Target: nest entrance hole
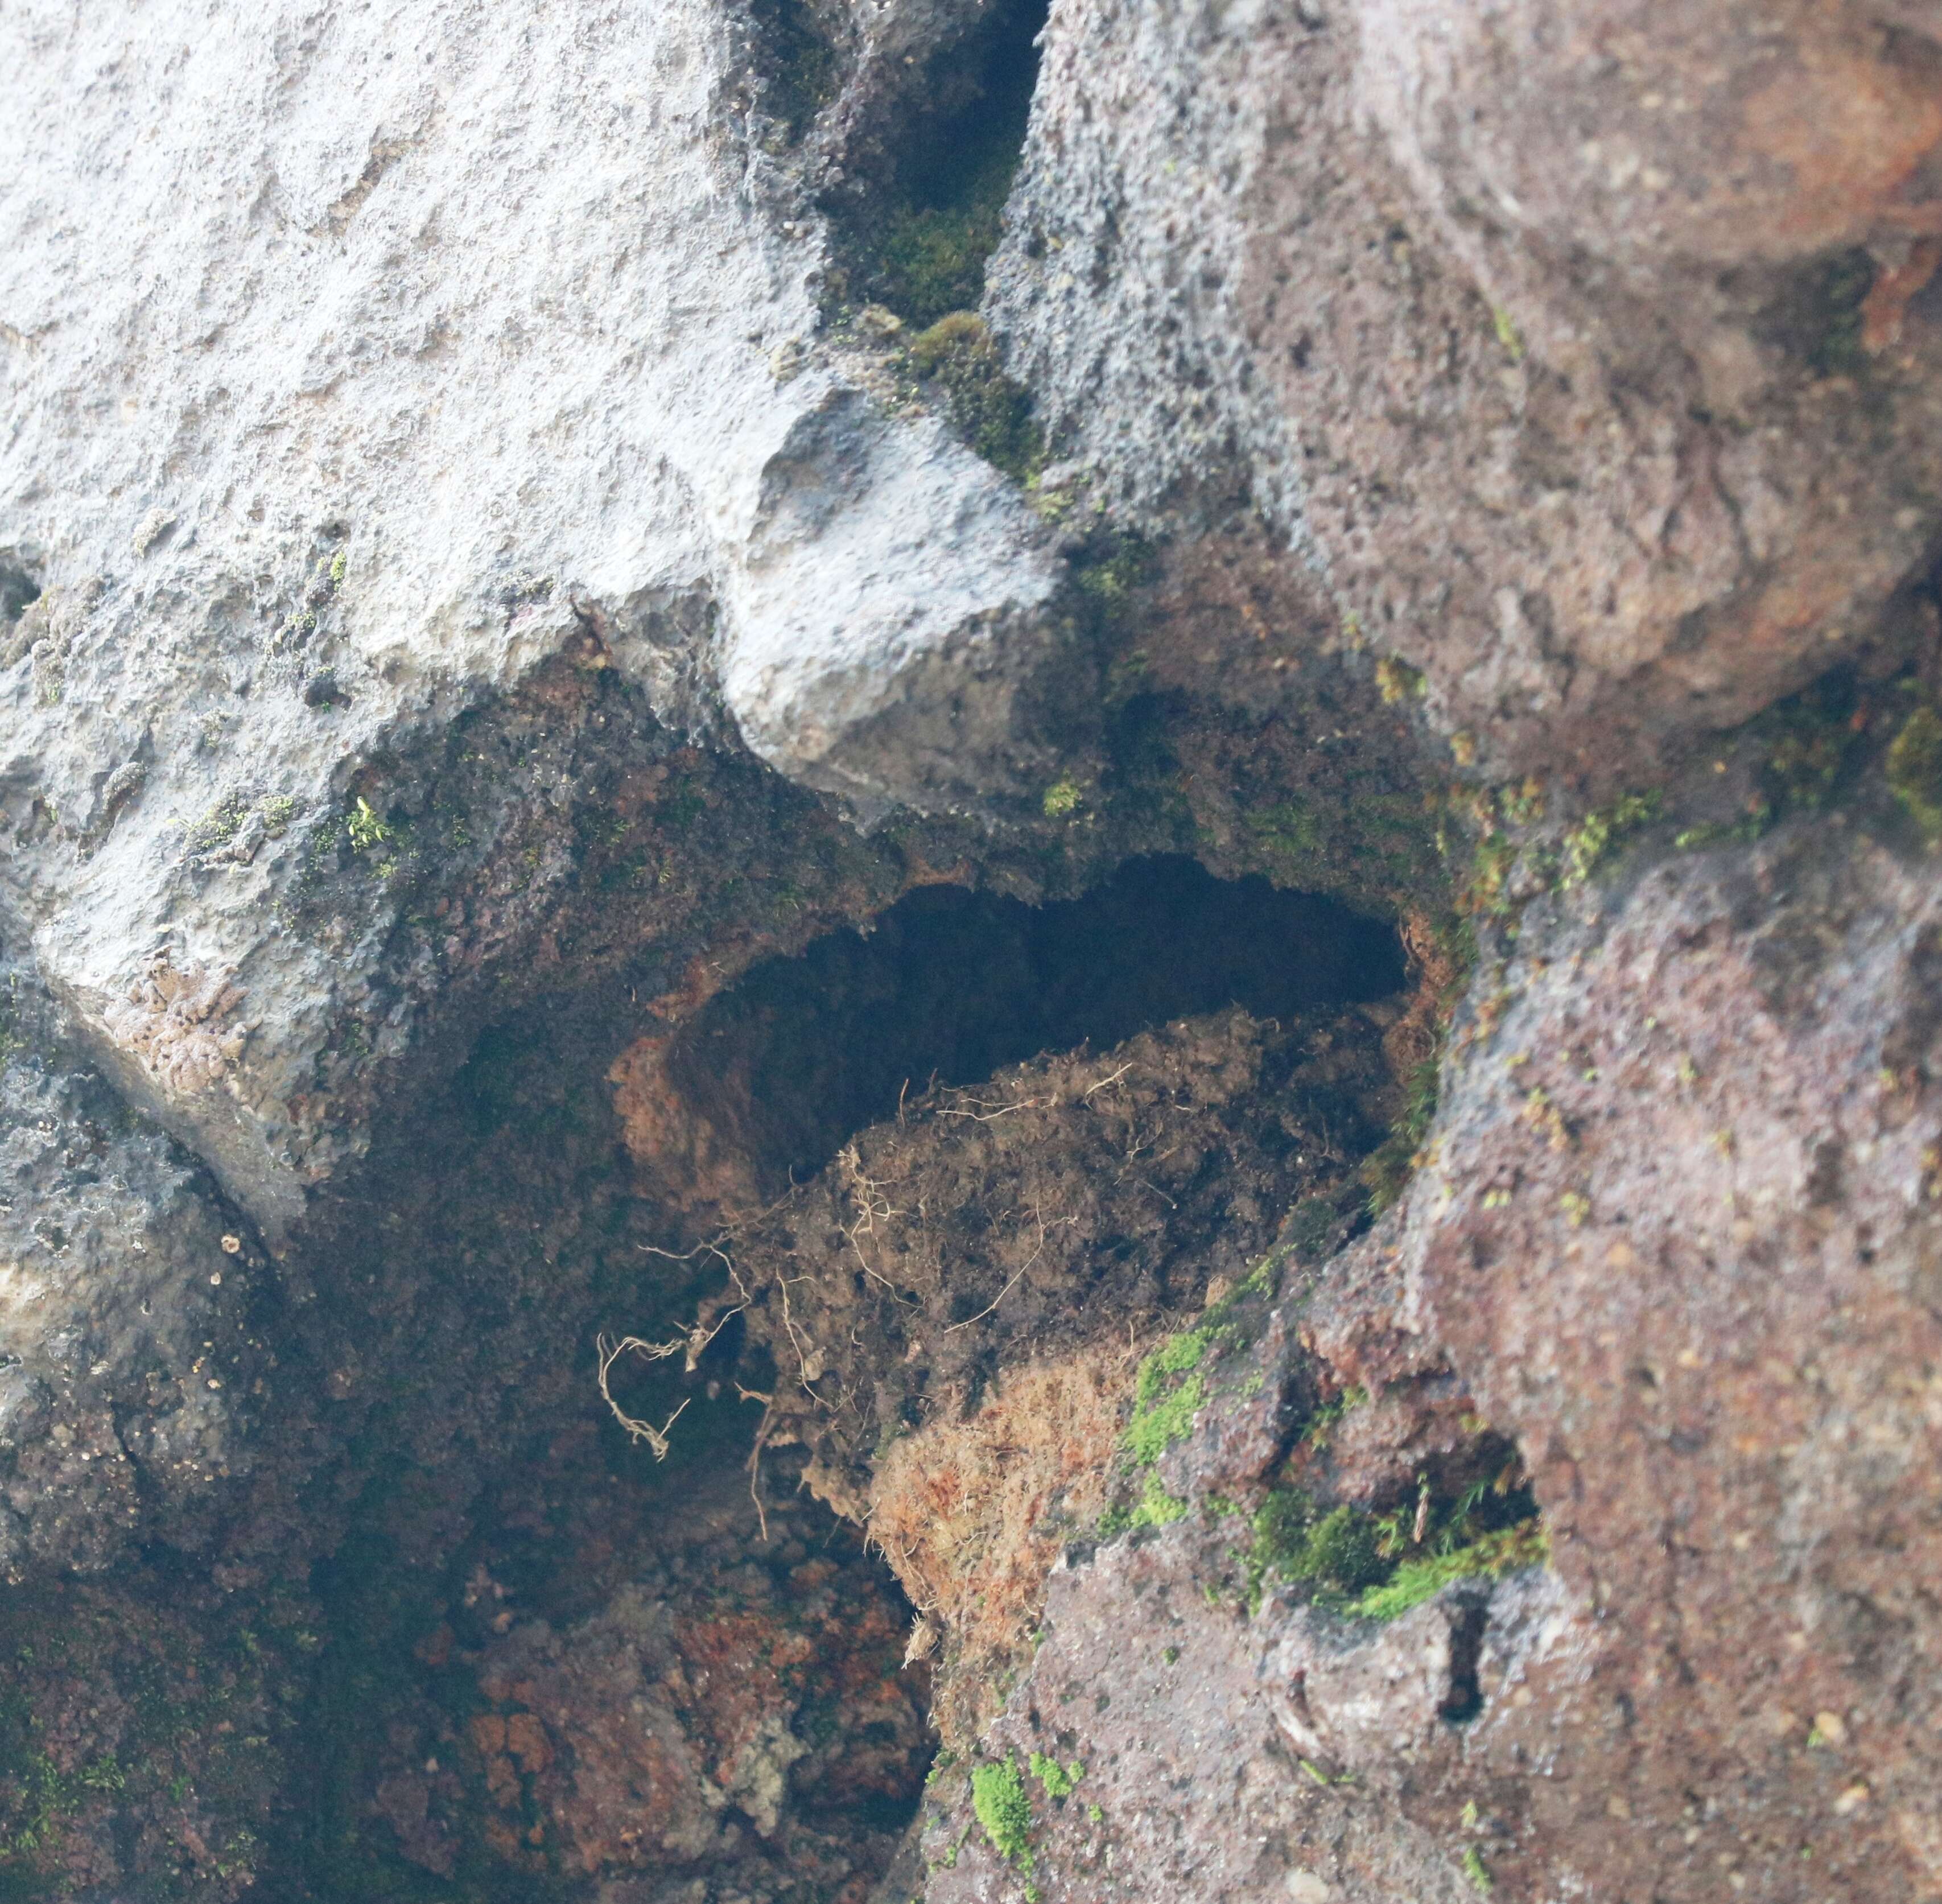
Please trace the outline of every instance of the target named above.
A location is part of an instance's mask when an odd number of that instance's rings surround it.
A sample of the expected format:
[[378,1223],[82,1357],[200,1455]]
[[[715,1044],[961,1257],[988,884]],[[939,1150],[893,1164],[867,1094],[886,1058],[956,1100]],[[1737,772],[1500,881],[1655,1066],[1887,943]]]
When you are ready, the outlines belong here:
[[655,1089],[681,1109],[650,1133],[645,1163],[679,1203],[694,1204],[674,1176],[700,1158],[750,1196],[770,1199],[822,1168],[856,1133],[896,1115],[901,1103],[934,1084],[969,1085],[1043,1053],[1113,1047],[1141,1031],[1238,1004],[1261,1019],[1374,1001],[1404,985],[1406,958],[1392,924],[1355,914],[1332,898],[1277,890],[1259,876],[1224,882],[1184,857],[1136,859],[1082,897],[1040,906],[950,885],[919,888],[888,909],[868,933],[842,931],[819,939],[799,955],[759,963],[673,1037],[658,1059]]

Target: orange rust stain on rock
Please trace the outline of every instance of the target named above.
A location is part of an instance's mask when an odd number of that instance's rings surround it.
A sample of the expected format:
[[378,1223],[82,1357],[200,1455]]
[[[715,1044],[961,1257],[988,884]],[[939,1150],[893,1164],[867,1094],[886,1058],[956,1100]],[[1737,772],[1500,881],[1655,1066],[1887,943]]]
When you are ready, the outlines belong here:
[[1942,238],[1930,237],[1916,241],[1901,265],[1881,271],[1862,304],[1862,348],[1872,354],[1878,354],[1899,341],[1908,306],[1933,278],[1942,261]]
[[1742,112],[1747,153],[1789,167],[1795,188],[1778,215],[1781,234],[1801,249],[1856,242],[1884,222],[1907,228],[1911,213],[1925,210],[1931,222],[1938,208],[1896,205],[1894,197],[1942,139],[1942,94],[1933,76],[1847,48],[1808,47],[1786,73],[1747,98]]
[[721,1213],[754,1209],[759,1201],[752,1167],[744,1143],[735,1132],[723,1130],[685,1099],[667,1074],[669,1038],[648,1036],[637,1040],[613,1063],[608,1073],[626,1150],[652,1179],[663,1199],[682,1211],[708,1206]]
[[518,1805],[521,1794],[520,1780],[511,1761],[502,1755],[494,1755],[486,1760],[486,1774],[488,1793],[496,1806],[503,1810],[512,1810]]

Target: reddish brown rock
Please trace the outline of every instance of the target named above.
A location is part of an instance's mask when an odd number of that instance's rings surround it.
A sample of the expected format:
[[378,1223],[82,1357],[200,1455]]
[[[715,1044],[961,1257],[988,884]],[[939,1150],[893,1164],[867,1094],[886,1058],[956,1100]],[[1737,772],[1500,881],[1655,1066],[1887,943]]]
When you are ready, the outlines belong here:
[[[1454,1043],[1432,1154],[1398,1216],[1319,1274],[1285,1283],[1279,1308],[1210,1371],[1197,1433],[1162,1467],[1189,1508],[1175,1524],[1071,1555],[1050,1583],[1042,1647],[975,1756],[1085,1768],[1069,1796],[1027,1777],[1034,1883],[1049,1899],[1124,1896],[1129,1878],[1197,1899],[1457,1898],[1486,1884],[1499,1896],[1877,1903],[1942,1896],[1934,1723],[1942,1631],[1929,1584],[1941,1562],[1942,909],[1932,875],[1839,817],[1781,830],[1761,845],[1678,858],[1527,913],[1515,955],[1481,973]],[[1490,1447],[1513,1447],[1544,1517],[1549,1565],[1458,1581],[1391,1620],[1248,1566],[1250,1510],[1270,1482],[1376,1511]],[[994,1894],[997,1853],[969,1805],[960,1768],[927,1810],[931,1904]],[[1258,1611],[1235,1589],[1260,1581]]]

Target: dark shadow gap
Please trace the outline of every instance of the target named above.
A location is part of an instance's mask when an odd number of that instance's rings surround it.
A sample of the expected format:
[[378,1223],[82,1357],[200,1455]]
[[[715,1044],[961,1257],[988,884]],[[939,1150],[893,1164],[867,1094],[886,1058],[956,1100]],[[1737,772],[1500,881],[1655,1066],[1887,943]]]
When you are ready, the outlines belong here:
[[1184,857],[1136,860],[1086,897],[1040,907],[949,885],[919,888],[884,914],[868,936],[848,931],[819,939],[799,956],[759,964],[678,1035],[666,1059],[666,1081],[680,1099],[753,1164],[765,1194],[819,1170],[854,1133],[896,1114],[900,1102],[933,1084],[969,1084],[1044,1052],[1110,1048],[1144,1029],[1238,1004],[1261,1019],[1282,1019],[1322,1006],[1371,1002],[1400,990],[1406,961],[1394,928],[1325,897],[1276,890],[1259,876],[1225,883]]
[[1039,64],[1038,37],[1047,22],[1047,0],[1004,0],[979,27],[932,57],[905,125],[885,138],[860,202],[832,207],[852,301],[883,305],[915,327],[927,327],[948,313],[975,308],[982,299],[985,265],[1002,233],[1002,214],[1024,144]]
[[40,597],[41,590],[26,569],[5,561],[0,561],[0,628],[10,628],[18,622],[26,609]]
[[795,145],[807,135],[817,114],[833,95],[838,77],[838,56],[808,0],[751,0],[749,12],[755,32],[757,69],[761,78],[761,107],[773,121],[786,145]]
[[1482,1605],[1469,1605],[1456,1613],[1449,1627],[1450,1650],[1447,1691],[1439,1715],[1447,1723],[1460,1725],[1470,1723],[1481,1713],[1484,1702],[1478,1676],[1482,1646],[1488,1623],[1487,1608]]

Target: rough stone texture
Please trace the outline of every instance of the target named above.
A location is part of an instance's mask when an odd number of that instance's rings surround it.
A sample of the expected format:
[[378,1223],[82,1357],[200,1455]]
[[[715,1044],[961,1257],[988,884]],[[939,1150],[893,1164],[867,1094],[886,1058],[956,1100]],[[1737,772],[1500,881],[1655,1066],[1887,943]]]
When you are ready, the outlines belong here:
[[[1600,1788],[1630,1816],[1573,1820],[1574,1867],[1608,1874],[1628,1860],[1666,1896],[1709,1896],[1728,1870],[1766,1897],[1932,1896],[1942,1888],[1933,1765],[1936,1637],[1926,1584],[1942,1515],[1936,1484],[1937,1249],[1942,1246],[1942,1103],[1937,1099],[1938,918],[1933,875],[1838,823],[1782,832],[1763,847],[1662,867],[1549,929],[1502,973],[1502,1015],[1464,1059],[1416,1199],[1405,1254],[1413,1311],[1472,1381],[1481,1411],[1522,1443],[1555,1531],[1560,1571],[1600,1617],[1603,1638],[1587,1728],[1613,1727],[1571,1782]],[[1562,1124],[1524,1114],[1539,1090]],[[1696,1800],[1677,1766],[1708,1769]]]
[[[1046,1613],[1046,1639],[1006,1716],[986,1735],[992,1751],[1045,1754],[1084,1769],[1074,1794],[1055,1802],[1028,1778],[1039,1823],[1034,1881],[1045,1898],[1129,1899],[1167,1894],[1259,1904],[1407,1898],[1453,1904],[1477,1894],[1460,1862],[1466,1833],[1435,1832],[1398,1814],[1398,1798],[1438,1783],[1487,1789],[1462,1755],[1478,1745],[1442,1719],[1456,1618],[1480,1605],[1495,1642],[1477,1669],[1493,1694],[1514,1689],[1527,1673],[1568,1661],[1573,1636],[1555,1584],[1540,1574],[1417,1609],[1371,1640],[1352,1639],[1276,1605],[1251,1623],[1205,1604],[1201,1556],[1184,1538],[1116,1545],[1088,1565],[1054,1574]],[[961,1777],[944,1774],[924,1848],[936,1869],[923,1894],[936,1904],[1013,1896],[1021,1880],[999,1862],[960,1801]],[[1488,1847],[1501,1823],[1493,1817],[1468,1836]]]
[[302,1734],[305,1654],[317,1645],[301,1600],[237,1602],[222,1590],[173,1566],[124,1568],[111,1582],[41,1583],[11,1591],[3,1613],[8,1648],[0,1672],[0,1865],[15,1896],[109,1904],[191,1899],[219,1904],[260,1895],[270,1832]]
[[854,1890],[881,1872],[896,1843],[894,1832],[859,1820],[908,1807],[928,1758],[917,1673],[904,1672],[905,1612],[880,1568],[850,1538],[835,1544],[810,1504],[780,1502],[761,1524],[745,1476],[732,1469],[690,1474],[658,1501],[651,1522],[627,1514],[628,1498],[584,1470],[559,1472],[589,1498],[551,1510],[573,1565],[538,1584],[506,1540],[482,1556],[418,1656],[437,1671],[464,1670],[476,1685],[476,1710],[457,1731],[428,1703],[421,1726],[398,1725],[375,1792],[376,1807],[411,1863],[449,1878],[482,1842],[501,1880],[556,1870],[601,1882],[602,1896],[629,1904],[690,1896],[696,1874],[766,1899],[806,1881]]
[[1885,609],[1921,566],[1942,517],[1934,394],[1941,336],[1926,284],[1936,214],[1923,169],[1941,131],[1933,20],[1912,14],[1886,29],[1860,9],[1738,6],[1504,5],[1451,20],[1438,8],[1144,5],[1074,0],[1054,8],[1031,132],[988,300],[1009,363],[1037,395],[1057,454],[1087,461],[1123,507],[1156,526],[1248,498],[1333,597],[1344,639],[1370,641],[1426,671],[1435,718],[1499,771],[1558,767],[1603,780],[1649,772],[1667,738],[1738,720],[1842,658],[1906,639]]
[[[1046,1752],[1089,1768],[1076,1798],[1041,1812],[1036,1881],[1047,1898],[1135,1895],[1156,1868],[1195,1897],[1460,1896],[1466,1849],[1507,1896],[1873,1900],[1942,1896],[1934,1811],[1933,1568],[1937,1535],[1935,1262],[1942,1230],[1942,1107],[1936,1101],[1938,924],[1933,878],[1837,817],[1746,847],[1654,866],[1612,888],[1526,915],[1518,952],[1483,973],[1458,1030],[1432,1154],[1399,1217],[1289,1296],[1281,1326],[1223,1371],[1193,1445],[1168,1460],[1170,1483],[1199,1507],[1179,1525],[1069,1558],[1047,1598],[1045,1642],[982,1750]],[[1553,1570],[1456,1586],[1392,1623],[1349,1622],[1273,1592],[1251,1619],[1227,1597],[1245,1531],[1220,1511],[1295,1454],[1331,1496],[1380,1502],[1407,1490],[1454,1412],[1473,1412],[1520,1448],[1550,1535]],[[960,1795],[938,1806],[924,1841],[934,1865],[961,1838],[963,1856],[925,1893],[933,1900],[1002,1895],[993,1860]],[[1345,1418],[1319,1470],[1296,1439],[1322,1394],[1353,1381],[1377,1398]]]
[[[1898,812],[1880,756],[1940,686],[1942,55],[1932,8],[1058,0],[984,311],[1046,434],[1050,463],[1022,486],[947,428],[883,323],[841,307],[842,247],[886,219],[909,125],[1028,7],[14,7],[0,26],[0,1889],[103,1904],[313,1903],[448,1886],[574,1904],[1181,1895],[1191,1899],[1942,1899],[1935,1792],[1942,921],[1919,817]],[[1187,854],[1402,920],[1421,970],[1416,1005],[1336,1050],[1386,1106],[1437,1006],[1448,855],[1546,801],[1571,865],[1489,857],[1466,892],[1483,955],[1442,1067],[1440,1108],[1403,1206],[1325,1263],[1355,1219],[1277,1065],[1313,1026],[1195,1017],[1092,1053],[1057,1050],[990,1081],[1046,1088],[1029,1126],[974,1078],[878,1125],[765,1232],[759,1313],[619,1391],[646,1414],[691,1404],[668,1469],[623,1435],[592,1378],[597,1332],[720,1318],[731,1281],[687,1229],[762,1173],[716,1170],[650,1060],[769,955],[942,881],[1037,903],[1095,886],[1133,854]],[[1422,1546],[1424,1515],[1491,1481],[1542,1510],[1549,1564],[1447,1586],[1387,1625],[1276,1577],[1251,1518],[1296,1489]],[[1243,1279],[1205,1326],[1210,1399],[1190,1439],[1124,1473],[1114,1411],[1135,1357],[1177,1311],[1273,1243],[1270,1305]],[[954,1765],[894,1862],[925,1750],[927,1661],[969,1756],[1052,1755],[1063,1798],[1029,1777],[1032,1860],[1001,1866]],[[861,1516],[945,1475],[985,1490],[925,1550],[973,1590],[909,1607],[798,1480]],[[1569,829],[1618,783],[1665,783],[1668,817],[1617,872]],[[1817,730],[1698,740],[1851,663],[1875,685]],[[1044,1621],[1015,1682],[948,1683],[994,1600]],[[1435,793],[1445,763],[1553,783]],[[1182,1147],[1129,1183],[1137,1116]],[[1021,1458],[1020,1410],[1041,1400],[1058,1460]]]
[[[1192,1510],[1172,1525],[1069,1551],[1049,1579],[1039,1646],[973,1761],[1008,1755],[1030,1772],[1031,1878],[1046,1898],[1107,1899],[1172,1893],[1214,1900],[1456,1899],[1475,1893],[1461,1861],[1466,1846],[1482,1847],[1493,1881],[1502,1868],[1499,1845],[1518,1835],[1523,1763],[1555,1709],[1536,1709],[1527,1689],[1582,1670],[1588,1646],[1558,1577],[1542,1568],[1453,1586],[1388,1624],[1348,1618],[1248,1569],[1248,1511],[1291,1475],[1325,1498],[1375,1502],[1414,1498],[1417,1475],[1475,1442],[1469,1400],[1430,1345],[1401,1326],[1389,1247],[1359,1245],[1319,1271],[1288,1267],[1279,1307],[1217,1303],[1208,1319],[1238,1338],[1210,1372],[1209,1395],[1192,1441],[1166,1456],[1163,1470]],[[941,1771],[926,1799],[922,1843],[932,1902],[1009,1896],[1022,1874],[1005,1869],[968,1803],[967,1764]],[[1305,1433],[1325,1394],[1371,1390],[1320,1434]],[[1077,1783],[1064,1797],[1044,1787],[1033,1755],[1055,1761]]]
[[[231,1184],[267,1221],[288,1221],[304,1179],[283,1128],[296,1078],[330,1038],[336,993],[366,967],[293,943],[272,910],[290,869],[251,865],[264,834],[344,814],[361,762],[528,676],[562,648],[646,685],[654,713],[678,729],[737,731],[758,754],[874,811],[897,799],[937,807],[1013,786],[1031,749],[1030,682],[1051,640],[1058,567],[1017,491],[922,415],[890,416],[813,343],[822,242],[752,108],[746,22],[707,4],[587,18],[492,19],[433,1],[412,8],[273,11],[231,32],[198,9],[10,10],[0,54],[16,90],[1,158],[0,336],[11,431],[0,468],[0,564],[12,581],[0,657],[8,911],[86,1028],[130,1059],[124,1080],[233,1160]],[[195,828],[234,800],[260,817],[222,834],[234,867],[219,904],[179,903]],[[161,957],[201,999],[191,1031],[145,989]]]
[[14,1580],[36,1562],[96,1574],[144,1543],[195,1548],[208,1538],[218,1510],[249,1472],[281,1311],[260,1249],[246,1244],[206,1170],[161,1133],[133,1120],[112,1090],[47,1038],[47,1004],[17,967],[0,971],[0,1566]]

